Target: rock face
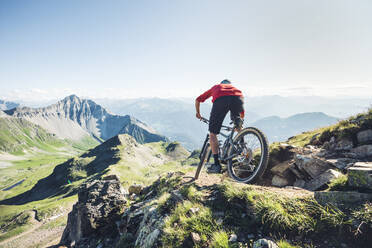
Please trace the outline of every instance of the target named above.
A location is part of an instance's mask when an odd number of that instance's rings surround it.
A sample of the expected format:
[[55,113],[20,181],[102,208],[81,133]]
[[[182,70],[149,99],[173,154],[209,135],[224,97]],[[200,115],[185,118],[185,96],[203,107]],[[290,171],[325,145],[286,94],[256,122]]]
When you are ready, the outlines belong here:
[[128,115],[124,116],[114,115],[110,113],[101,106],[90,100],[85,99],[81,99],[74,95],[72,95],[52,105],[44,108],[38,108],[34,109],[25,107],[21,108],[15,108],[5,112],[15,117],[21,117],[41,126],[53,133],[62,138],[67,138],[75,140],[83,137],[86,135],[90,135],[99,140],[106,140],[118,134],[128,134],[134,137],[139,143],[143,143],[161,141],[166,141],[165,137],[158,134],[151,128],[142,122]]
[[116,225],[116,221],[120,220],[120,217],[125,207],[126,201],[120,182],[116,176],[112,176],[99,181],[97,180],[83,184],[78,193],[78,202],[73,206],[73,210],[69,213],[67,225],[65,229],[60,243],[65,245],[79,247],[88,247],[91,242],[95,241],[94,237],[99,236],[114,237],[119,233]]
[[363,158],[364,158],[372,156],[372,145],[361,145],[363,146],[359,146],[353,149],[352,148],[352,153],[353,152],[358,156],[356,157]]
[[371,142],[372,140],[372,129],[367,129],[369,130],[360,131],[362,132],[357,133],[357,139],[359,143]]
[[306,182],[304,188],[310,190],[314,191],[319,189],[323,186],[342,175],[342,173],[332,169],[328,169],[328,170],[320,174],[320,175],[313,179],[308,182]]

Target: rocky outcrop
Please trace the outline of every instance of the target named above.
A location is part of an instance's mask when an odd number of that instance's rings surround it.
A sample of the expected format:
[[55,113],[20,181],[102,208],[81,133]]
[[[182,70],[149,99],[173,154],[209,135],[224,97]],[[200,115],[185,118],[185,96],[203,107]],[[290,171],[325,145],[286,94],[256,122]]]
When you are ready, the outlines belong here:
[[122,188],[120,182],[116,176],[110,176],[100,180],[96,180],[83,184],[78,193],[78,202],[73,206],[73,210],[69,213],[67,225],[65,229],[60,243],[68,246],[81,247],[90,247],[97,244],[97,237],[105,236],[108,240],[102,241],[109,243],[111,242],[110,238],[114,238],[118,236],[119,231],[116,222],[120,220],[121,215],[124,211],[127,202]]
[[139,143],[143,143],[161,141],[166,141],[165,137],[156,133],[157,132],[144,123],[129,115],[124,116],[114,115],[110,113],[101,106],[90,100],[82,99],[74,95],[72,95],[52,105],[44,108],[31,108],[25,107],[8,110],[5,112],[15,117],[21,117],[41,126],[53,133],[62,138],[67,138],[75,140],[83,137],[88,134],[99,140],[106,140],[118,134],[128,134],[134,137]]
[[363,143],[372,142],[372,129],[366,129],[368,130],[361,131],[357,133],[357,137],[358,143]]
[[171,142],[166,148],[166,154],[174,159],[182,159],[186,158],[190,156],[190,152],[185,149],[182,145],[177,142]]
[[[333,180],[339,177],[344,173],[349,174],[349,186],[356,188],[372,189],[372,167],[363,165],[364,162],[371,161],[372,155],[372,144],[368,144],[370,138],[371,130],[369,129],[357,133],[357,141],[353,141],[344,137],[339,139],[333,137],[318,146],[310,145],[303,147],[296,147],[285,144],[281,144],[277,151],[271,159],[271,167],[270,172],[271,176],[271,185],[281,187],[292,185],[314,191],[324,189]],[[283,155],[285,155],[285,161],[283,161]]]

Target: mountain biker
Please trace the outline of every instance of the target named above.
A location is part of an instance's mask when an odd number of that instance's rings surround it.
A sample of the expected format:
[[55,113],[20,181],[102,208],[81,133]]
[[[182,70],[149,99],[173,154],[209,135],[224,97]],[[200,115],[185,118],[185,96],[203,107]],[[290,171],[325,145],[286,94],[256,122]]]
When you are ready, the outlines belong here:
[[201,119],[202,117],[200,113],[200,103],[204,102],[207,99],[212,96],[212,100],[213,104],[211,112],[209,121],[210,143],[211,148],[214,159],[214,163],[208,169],[209,173],[221,173],[221,167],[219,159],[219,144],[217,139],[217,135],[219,134],[222,124],[227,113],[230,111],[230,116],[236,127],[240,129],[242,125],[244,117],[243,96],[242,92],[238,89],[233,86],[229,80],[225,79],[219,84],[213,86],[213,87],[196,98],[195,104],[196,112],[196,118]]

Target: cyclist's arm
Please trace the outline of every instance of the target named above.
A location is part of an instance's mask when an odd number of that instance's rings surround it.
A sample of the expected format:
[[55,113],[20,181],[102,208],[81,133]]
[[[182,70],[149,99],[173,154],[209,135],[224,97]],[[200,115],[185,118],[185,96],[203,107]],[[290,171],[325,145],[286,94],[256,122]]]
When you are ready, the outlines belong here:
[[200,103],[196,98],[195,102],[196,116],[199,120],[201,118],[200,111]]
[[212,88],[202,94],[196,98],[195,102],[196,116],[199,119],[201,119],[202,116],[200,114],[200,103],[205,101],[207,99],[212,95],[212,91],[213,87]]

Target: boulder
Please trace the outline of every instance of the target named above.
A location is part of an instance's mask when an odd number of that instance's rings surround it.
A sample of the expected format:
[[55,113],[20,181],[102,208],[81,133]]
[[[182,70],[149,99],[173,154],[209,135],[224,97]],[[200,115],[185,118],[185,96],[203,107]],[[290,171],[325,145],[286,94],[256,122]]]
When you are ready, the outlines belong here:
[[191,238],[195,246],[196,246],[200,243],[201,239],[199,234],[194,232],[191,233]]
[[319,158],[308,155],[303,155],[297,154],[295,158],[295,162],[298,168],[308,174],[311,178],[315,178],[317,177],[324,172],[331,168],[329,164],[325,161],[320,159]]
[[229,238],[229,242],[237,242],[238,238],[236,234],[231,234]]
[[130,186],[128,190],[128,191],[130,195],[134,194],[136,195],[140,195],[144,187],[140,184],[134,184]]
[[305,177],[298,168],[296,164],[292,164],[289,168],[292,173],[294,174],[297,179],[305,179]]
[[273,186],[282,187],[292,184],[287,180],[288,179],[277,175],[273,175],[275,176],[272,179],[272,184]]
[[339,172],[332,169],[328,169],[328,170],[324,172],[317,177],[305,183],[305,184],[304,188],[308,190],[314,191],[317,190],[328,183],[332,180],[342,175],[343,174]]
[[372,168],[372,162],[357,162],[353,164],[353,167],[357,167],[368,168]]
[[372,142],[372,129],[368,129],[368,130],[361,131],[357,133],[357,137],[358,143],[361,143]]
[[351,166],[357,161],[356,159],[348,158],[337,158],[333,159],[328,159],[325,161],[337,168],[341,170],[345,169]]
[[272,168],[271,167],[271,172],[276,175],[278,175],[284,177],[285,177],[288,172],[289,167],[292,165],[292,164],[290,160],[283,162],[276,165]]
[[353,142],[351,140],[347,139],[343,139],[339,140],[336,144],[335,149],[337,151],[348,151],[352,149],[353,147]]
[[363,146],[359,146],[353,149],[352,148],[352,152],[356,154],[358,157],[363,158],[372,156],[372,145],[361,145]]
[[253,244],[253,248],[279,248],[277,244],[274,242],[270,240],[266,239],[260,239],[256,241]]
[[305,181],[301,179],[297,179],[294,183],[293,187],[294,186],[295,187],[304,188],[305,186],[306,181],[305,183]]
[[372,190],[372,164],[371,162],[367,163],[359,163],[361,162],[357,163],[353,166],[348,169],[348,185],[352,187],[356,187],[359,188]]
[[[89,246],[89,242],[96,242],[95,237],[98,236],[112,237],[118,234],[116,223],[116,221],[119,221],[125,207],[126,202],[120,182],[117,178],[112,177],[106,180],[96,180],[85,183],[80,187],[78,194],[78,202],[73,206],[73,210],[69,214],[67,224],[62,236],[60,243],[64,245],[79,247]],[[80,242],[88,242],[88,244],[84,244],[79,245]]]
[[325,205],[331,203],[335,205],[342,205],[353,204],[368,201],[372,201],[372,194],[361,193],[357,192],[356,192],[334,191],[318,191],[314,193],[314,197],[320,204]]

